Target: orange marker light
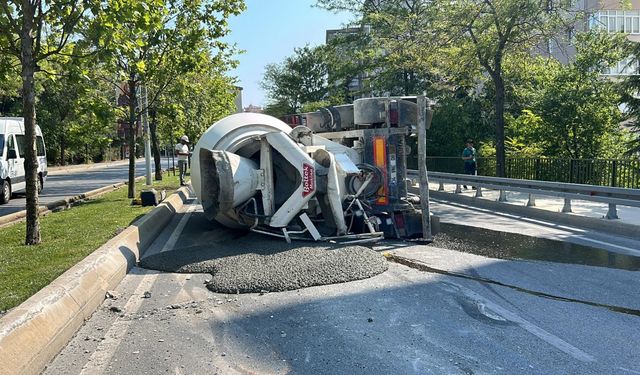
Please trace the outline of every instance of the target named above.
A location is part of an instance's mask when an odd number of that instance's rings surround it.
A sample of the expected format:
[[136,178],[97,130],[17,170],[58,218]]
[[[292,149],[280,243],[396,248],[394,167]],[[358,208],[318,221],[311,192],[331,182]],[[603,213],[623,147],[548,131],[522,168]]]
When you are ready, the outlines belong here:
[[375,201],[379,205],[384,205],[388,204],[387,189],[387,181],[386,148],[386,141],[384,137],[374,137],[373,144],[373,150],[374,164],[382,170],[384,178],[384,182],[382,186],[377,193],[380,197]]

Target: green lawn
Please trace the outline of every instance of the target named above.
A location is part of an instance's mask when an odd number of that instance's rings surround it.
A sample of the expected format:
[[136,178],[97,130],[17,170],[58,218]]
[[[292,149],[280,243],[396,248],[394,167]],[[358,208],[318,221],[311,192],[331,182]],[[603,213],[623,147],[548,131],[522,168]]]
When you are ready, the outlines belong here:
[[[41,217],[41,228],[42,244],[37,246],[24,246],[25,224],[21,223],[0,229],[0,311],[7,310],[18,305],[48,284],[61,274],[91,253],[141,216],[150,211],[152,207],[131,206],[131,199],[127,199],[127,188],[124,186],[117,190],[67,210]],[[179,187],[178,177],[166,173],[161,181],[154,182],[154,189],[159,190],[166,189],[168,195]],[[137,194],[145,188],[143,183],[137,183]]]

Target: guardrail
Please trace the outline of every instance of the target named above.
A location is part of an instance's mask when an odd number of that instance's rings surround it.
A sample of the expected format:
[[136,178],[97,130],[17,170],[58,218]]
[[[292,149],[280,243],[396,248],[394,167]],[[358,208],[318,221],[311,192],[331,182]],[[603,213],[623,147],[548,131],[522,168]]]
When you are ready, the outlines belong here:
[[[457,174],[430,171],[428,175],[429,179],[439,182],[439,192],[444,190],[443,183],[456,184],[455,193],[461,193],[461,185],[473,185],[476,189],[475,197],[482,197],[482,188],[500,190],[499,201],[503,202],[507,200],[507,191],[516,191],[530,194],[526,206],[535,206],[535,195],[555,196],[564,198],[564,205],[561,212],[572,212],[571,205],[571,199],[607,203],[609,207],[606,215],[606,219],[618,219],[617,210],[617,205],[640,207],[640,189],[632,189],[570,183],[503,178]],[[417,170],[409,170],[407,175],[413,178],[417,176]]]
[[[622,159],[572,159],[537,157],[506,157],[505,162],[505,177],[509,178],[571,183],[640,189],[640,159],[636,158]],[[459,157],[427,156],[427,167],[429,171],[448,173],[464,173],[463,162]],[[477,157],[477,164],[478,174],[485,176],[495,176],[495,158],[489,158]],[[412,168],[417,167],[417,158],[414,156],[407,161]]]

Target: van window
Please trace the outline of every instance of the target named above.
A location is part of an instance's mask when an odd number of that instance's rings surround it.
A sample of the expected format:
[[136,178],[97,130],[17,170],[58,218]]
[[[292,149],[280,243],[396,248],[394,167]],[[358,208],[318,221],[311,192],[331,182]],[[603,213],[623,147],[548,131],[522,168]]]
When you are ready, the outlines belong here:
[[7,144],[7,150],[9,151],[14,150],[14,151],[16,150],[14,141],[14,137],[12,135],[8,135]]
[[17,147],[19,156],[22,158],[26,157],[25,156],[25,149],[26,151],[25,144],[25,136],[23,135],[15,135],[16,139]]
[[39,136],[37,136],[36,142],[37,152],[37,156],[46,156],[45,147],[43,139],[43,137]]
[[0,134],[0,158],[4,156],[4,144],[5,146],[4,134]]

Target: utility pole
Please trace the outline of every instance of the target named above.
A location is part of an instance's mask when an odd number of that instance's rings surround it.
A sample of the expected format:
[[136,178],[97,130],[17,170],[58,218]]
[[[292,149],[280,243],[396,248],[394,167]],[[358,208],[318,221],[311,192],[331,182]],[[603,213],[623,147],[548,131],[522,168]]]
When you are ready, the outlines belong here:
[[417,121],[418,145],[418,155],[419,181],[420,200],[422,213],[422,226],[423,232],[422,241],[429,243],[433,241],[431,222],[429,199],[429,186],[426,162],[426,130],[430,125],[432,112],[428,104],[428,99],[423,95],[417,97],[417,108],[418,112]]

